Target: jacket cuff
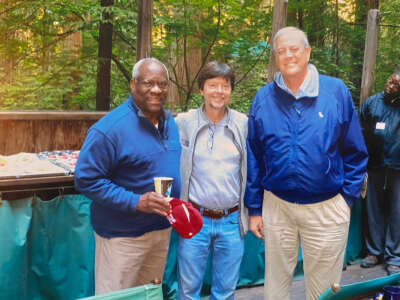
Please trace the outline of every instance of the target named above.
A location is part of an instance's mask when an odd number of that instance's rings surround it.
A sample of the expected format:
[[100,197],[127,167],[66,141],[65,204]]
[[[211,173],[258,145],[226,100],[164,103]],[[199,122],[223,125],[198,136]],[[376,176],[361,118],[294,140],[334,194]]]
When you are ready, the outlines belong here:
[[249,216],[261,216],[262,214],[262,208],[248,208],[248,212]]

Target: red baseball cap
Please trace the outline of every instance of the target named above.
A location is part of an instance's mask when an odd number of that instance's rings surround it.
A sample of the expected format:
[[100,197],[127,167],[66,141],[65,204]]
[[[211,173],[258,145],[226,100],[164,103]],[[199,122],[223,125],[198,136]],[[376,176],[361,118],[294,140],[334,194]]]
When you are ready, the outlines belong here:
[[197,209],[193,207],[191,203],[176,198],[172,198],[169,202],[171,207],[170,211],[167,216],[168,220],[172,226],[178,233],[178,234],[184,238],[191,238],[201,230],[203,224],[203,220],[201,214]]

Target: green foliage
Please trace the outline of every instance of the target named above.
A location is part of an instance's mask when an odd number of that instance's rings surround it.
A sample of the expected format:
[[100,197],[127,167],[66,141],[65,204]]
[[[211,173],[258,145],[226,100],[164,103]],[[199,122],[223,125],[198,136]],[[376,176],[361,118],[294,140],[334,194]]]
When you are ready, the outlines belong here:
[[[130,73],[136,57],[136,37],[137,1],[125,0],[115,0],[113,6],[101,9],[99,0],[1,0],[0,5],[0,109],[95,109],[99,23],[104,9],[113,13],[113,55],[111,81],[111,108],[119,104],[129,95],[129,83],[125,75]],[[236,86],[231,98],[230,106],[241,111],[247,112],[256,91],[267,82],[266,68],[269,61],[269,40],[272,24],[272,1],[247,0],[154,0],[153,55],[167,64],[171,71],[172,86],[178,86],[180,101],[174,109],[179,111],[198,106],[202,103],[202,98],[196,89],[196,74],[204,61],[215,60],[226,62],[236,71]],[[348,86],[357,105],[360,92],[366,24],[367,1],[354,0],[342,1],[319,1],[291,0],[288,4],[288,25],[298,26],[307,32],[312,48],[311,62],[315,64],[320,72],[341,78]],[[380,32],[375,77],[375,92],[380,91],[389,75],[400,66],[400,29],[398,22],[400,15],[400,0],[381,0],[380,5]],[[200,64],[194,65],[190,52],[197,49],[201,52]],[[176,72],[184,74],[179,78],[172,78]]]

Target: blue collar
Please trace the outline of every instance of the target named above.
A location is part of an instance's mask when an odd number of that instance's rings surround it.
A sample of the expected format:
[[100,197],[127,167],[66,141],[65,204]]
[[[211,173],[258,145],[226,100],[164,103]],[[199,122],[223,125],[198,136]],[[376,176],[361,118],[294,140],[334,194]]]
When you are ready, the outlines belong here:
[[274,81],[280,88],[296,98],[296,100],[303,97],[307,97],[314,98],[318,96],[319,88],[319,75],[318,71],[314,65],[308,64],[309,75],[305,78],[299,89],[295,95],[293,95],[291,90],[285,85],[281,72],[276,72],[274,75]]

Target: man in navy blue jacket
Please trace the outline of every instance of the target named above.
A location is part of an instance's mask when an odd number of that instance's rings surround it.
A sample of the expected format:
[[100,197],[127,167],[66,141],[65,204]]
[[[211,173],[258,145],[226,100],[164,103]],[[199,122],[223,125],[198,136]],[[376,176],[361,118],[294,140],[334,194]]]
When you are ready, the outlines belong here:
[[249,116],[248,137],[248,175],[245,198],[245,203],[249,212],[249,229],[259,238],[265,237],[265,299],[289,299],[290,285],[297,261],[299,245],[301,244],[303,257],[307,300],[318,298],[331,284],[340,282],[350,219],[350,207],[359,196],[366,170],[367,154],[357,116],[350,93],[342,81],[332,77],[320,75],[315,67],[309,63],[311,49],[304,32],[294,27],[286,27],[277,32],[273,40],[273,51],[279,71],[275,74],[274,81],[261,88],[254,98]]
[[368,184],[366,201],[367,223],[366,246],[368,254],[362,261],[361,266],[367,268],[376,265],[384,260],[388,276],[400,272],[400,155],[400,68],[388,78],[384,90],[366,99],[360,110],[360,119],[370,158],[368,165]]
[[170,225],[165,217],[169,210],[169,204],[163,196],[154,192],[154,177],[170,177],[174,178],[171,196],[179,198],[180,190],[179,162],[181,150],[177,127],[170,112],[162,109],[167,96],[168,84],[168,73],[166,67],[155,58],[145,58],[136,63],[132,71],[131,90],[132,96],[96,123],[90,128],[80,153],[75,173],[75,187],[82,193],[93,200],[91,204],[91,220],[95,233],[96,244],[95,257],[95,293],[99,294],[149,283],[156,278],[162,279],[169,245]]

